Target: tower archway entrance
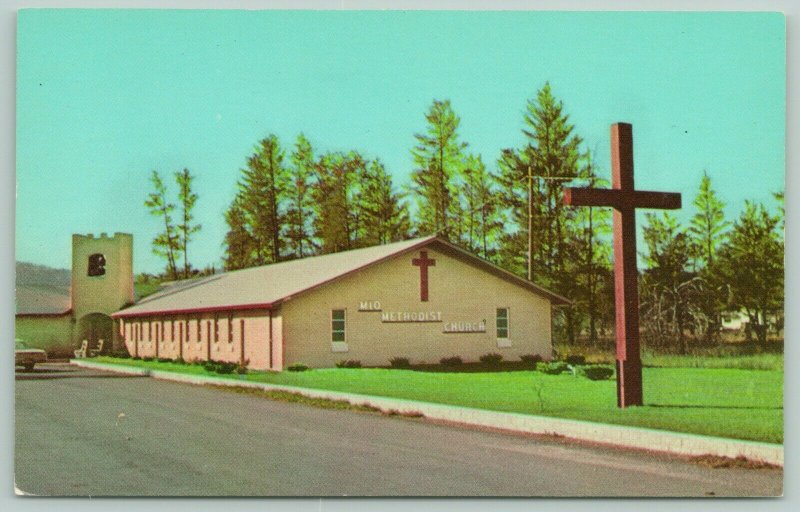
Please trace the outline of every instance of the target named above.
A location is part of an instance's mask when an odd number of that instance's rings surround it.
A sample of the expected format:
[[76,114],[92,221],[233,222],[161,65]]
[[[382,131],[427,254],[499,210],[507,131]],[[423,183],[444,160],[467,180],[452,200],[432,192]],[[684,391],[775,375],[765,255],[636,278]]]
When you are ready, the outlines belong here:
[[93,350],[97,348],[100,340],[104,340],[102,352],[105,353],[111,351],[113,339],[114,322],[110,316],[100,313],[90,313],[80,318],[77,327],[77,331],[76,348],[79,348],[83,340],[88,340],[88,348]]

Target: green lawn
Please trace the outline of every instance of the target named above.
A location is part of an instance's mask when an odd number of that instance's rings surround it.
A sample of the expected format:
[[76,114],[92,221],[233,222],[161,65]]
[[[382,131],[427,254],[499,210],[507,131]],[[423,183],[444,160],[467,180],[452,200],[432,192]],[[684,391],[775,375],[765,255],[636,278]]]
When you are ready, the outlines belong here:
[[[783,443],[783,372],[774,370],[713,369],[698,368],[644,368],[644,390],[645,406],[619,410],[616,406],[615,381],[592,381],[567,374],[553,376],[531,371],[480,373],[439,373],[389,369],[319,369],[303,372],[285,372],[281,373],[251,372],[245,376],[246,380],[385,396],[495,410],[551,416],[776,443]],[[99,357],[97,362],[110,362],[203,375],[217,375],[205,371],[201,366]],[[223,376],[238,379],[237,375]]]

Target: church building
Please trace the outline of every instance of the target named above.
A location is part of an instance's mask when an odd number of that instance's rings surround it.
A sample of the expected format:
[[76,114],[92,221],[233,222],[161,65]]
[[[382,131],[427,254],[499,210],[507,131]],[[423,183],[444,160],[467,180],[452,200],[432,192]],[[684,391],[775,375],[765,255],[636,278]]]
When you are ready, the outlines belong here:
[[501,353],[505,360],[517,360],[524,354],[552,355],[551,308],[570,301],[502,269],[438,237],[433,236],[378,246],[278,263],[174,283],[126,308],[113,312],[118,337],[132,356],[176,359],[229,361],[254,369],[280,371],[297,362],[313,367],[333,367],[340,360],[359,360],[363,366],[389,366],[391,358],[406,357],[413,363],[438,363],[441,358],[457,356],[469,363],[488,353]]
[[112,237],[103,233],[99,236],[76,234],[72,236],[72,268],[68,286],[58,287],[42,283],[38,285],[18,284],[16,292],[15,336],[32,346],[67,355],[80,345],[82,340],[88,340],[90,348],[96,348],[100,340],[104,341],[103,352],[109,352],[114,344],[121,349],[121,339],[114,328],[114,323],[110,315],[120,309],[134,303],[133,262],[133,235],[124,233],[115,233]]

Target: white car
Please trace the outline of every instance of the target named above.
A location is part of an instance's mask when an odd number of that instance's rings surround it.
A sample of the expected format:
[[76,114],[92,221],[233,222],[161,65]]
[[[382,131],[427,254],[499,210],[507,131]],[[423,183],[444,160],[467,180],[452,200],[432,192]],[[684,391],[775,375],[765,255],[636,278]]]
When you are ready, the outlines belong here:
[[15,366],[20,366],[24,367],[26,371],[32,371],[36,363],[47,362],[47,356],[44,350],[28,347],[22,340],[16,339],[15,342]]

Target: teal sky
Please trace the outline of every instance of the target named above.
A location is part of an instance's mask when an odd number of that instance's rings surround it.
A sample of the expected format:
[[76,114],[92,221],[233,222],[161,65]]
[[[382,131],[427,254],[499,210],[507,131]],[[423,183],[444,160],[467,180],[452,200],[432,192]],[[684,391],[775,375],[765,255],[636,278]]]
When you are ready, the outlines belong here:
[[705,168],[733,218],[748,198],[775,206],[771,194],[784,188],[785,36],[783,15],[774,13],[405,12],[23,10],[18,17],[16,260],[69,268],[71,233],[133,232],[135,271],[159,272],[165,264],[151,253],[150,242],[160,225],[144,206],[152,168],[168,174],[187,166],[197,176],[198,220],[204,226],[189,250],[193,265],[220,264],[225,227],[223,213],[234,196],[239,170],[259,139],[274,131],[288,147],[302,130],[319,151],[357,149],[369,157],[380,157],[401,187],[409,182],[413,133],[424,130],[424,113],[432,100],[449,98],[461,119],[461,137],[494,168],[500,149],[522,145],[522,115],[527,100],[548,80],[588,148],[596,151],[602,175],[609,176],[608,125],[619,120],[633,123],[637,188],[683,192],[685,219],[693,213],[692,201]]

